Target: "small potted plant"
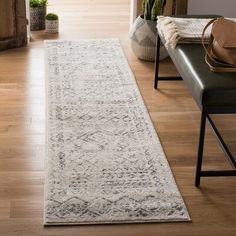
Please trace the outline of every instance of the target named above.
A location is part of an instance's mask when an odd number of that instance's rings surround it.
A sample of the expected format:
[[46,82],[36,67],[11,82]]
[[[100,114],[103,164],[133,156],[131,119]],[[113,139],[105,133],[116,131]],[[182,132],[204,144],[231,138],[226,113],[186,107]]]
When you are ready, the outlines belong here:
[[45,28],[45,20],[46,12],[47,0],[30,0],[30,30],[34,31],[35,30],[44,30]]
[[48,13],[46,16],[46,32],[49,33],[58,33],[59,27],[58,19],[58,15],[54,13]]
[[[157,16],[163,15],[165,10],[166,0],[143,0],[142,3],[143,10],[143,14],[138,17],[134,22],[133,26],[132,26],[129,34],[131,41],[131,46],[134,53],[139,59],[150,61],[155,61],[155,55],[157,28],[156,29],[157,21]],[[161,59],[167,58],[168,54],[163,45],[162,47],[161,45],[160,58]],[[173,7],[175,3],[175,0],[171,0],[172,2],[172,7],[170,11],[166,13],[170,15],[173,13]],[[170,4],[168,1],[168,7]]]

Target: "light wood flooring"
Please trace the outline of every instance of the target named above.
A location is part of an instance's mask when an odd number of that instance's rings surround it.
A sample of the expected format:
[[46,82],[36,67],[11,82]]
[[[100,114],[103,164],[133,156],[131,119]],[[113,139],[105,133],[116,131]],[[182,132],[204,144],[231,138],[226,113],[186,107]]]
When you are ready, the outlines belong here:
[[[153,89],[154,64],[138,60],[131,51],[128,37],[130,4],[130,0],[49,0],[48,11],[59,13],[60,21],[60,35],[47,35],[43,32],[32,32],[32,42],[25,48],[14,49],[6,51],[0,53],[0,236],[14,235],[19,236],[56,236],[65,235],[72,236],[76,235],[87,236],[168,236],[189,236],[212,235],[217,236],[236,235],[236,177],[203,178],[201,188],[194,188],[194,177],[200,113],[198,108],[186,88],[183,81],[161,81],[159,92]],[[43,39],[56,39],[105,38],[112,37],[119,38],[137,81],[139,87],[165,151],[177,183],[185,201],[192,219],[191,223],[169,223],[114,225],[51,227],[43,227],[44,163],[45,116],[44,69],[44,58]],[[221,150],[218,146],[209,128],[207,134],[204,166],[211,169],[229,167]],[[232,151],[236,154],[236,123],[235,116],[226,115],[217,117],[217,123]],[[161,63],[162,75],[176,73],[170,61],[166,60]]]

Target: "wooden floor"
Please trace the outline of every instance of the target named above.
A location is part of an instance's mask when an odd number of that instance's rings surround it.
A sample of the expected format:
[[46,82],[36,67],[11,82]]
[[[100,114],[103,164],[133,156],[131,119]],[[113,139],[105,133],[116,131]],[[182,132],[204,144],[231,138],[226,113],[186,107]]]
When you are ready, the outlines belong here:
[[[200,189],[194,187],[194,176],[200,112],[198,108],[186,89],[183,81],[161,81],[159,92],[153,89],[154,64],[137,60],[131,51],[128,37],[129,19],[129,0],[50,0],[49,10],[58,13],[60,17],[60,35],[48,36],[43,32],[32,32],[32,42],[25,48],[9,50],[0,53],[0,236],[16,235],[21,236],[47,235],[52,236],[68,235],[97,236],[139,236],[143,235],[152,236],[157,235],[161,236],[174,235],[184,236],[215,235],[236,235],[236,177],[204,178]],[[114,37],[119,38],[135,75],[141,92],[164,148],[178,185],[186,203],[192,218],[192,223],[168,223],[146,224],[111,225],[91,226],[43,227],[44,163],[45,119],[44,60],[43,40],[52,38],[69,39],[75,40],[81,38],[103,38],[105,37]],[[209,168],[226,168],[228,165],[210,130],[207,130],[207,144],[204,165]],[[217,122],[231,149],[236,155],[236,125],[235,116],[223,116],[217,117]],[[168,59],[161,64],[161,74],[175,74],[175,70]]]

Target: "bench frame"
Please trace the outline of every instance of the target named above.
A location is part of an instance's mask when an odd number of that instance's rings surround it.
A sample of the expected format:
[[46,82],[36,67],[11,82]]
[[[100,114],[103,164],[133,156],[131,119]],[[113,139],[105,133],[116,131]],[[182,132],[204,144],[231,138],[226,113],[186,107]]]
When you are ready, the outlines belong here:
[[[236,106],[223,106],[225,107],[219,106],[202,106],[202,104],[198,104],[201,111],[201,116],[200,129],[198,149],[196,168],[195,181],[195,186],[198,187],[200,186],[200,178],[203,177],[226,176],[236,176],[236,162],[233,156],[222,137],[216,126],[210,116],[210,114],[231,114],[236,113]],[[233,170],[220,170],[202,171],[202,165],[204,148],[206,121],[209,123],[222,149],[228,158],[228,160],[232,166]],[[154,89],[158,89],[158,80],[179,80],[183,77],[179,76],[163,77],[159,76],[159,65],[160,51],[161,39],[158,33],[157,35],[156,46],[155,72],[154,85]]]

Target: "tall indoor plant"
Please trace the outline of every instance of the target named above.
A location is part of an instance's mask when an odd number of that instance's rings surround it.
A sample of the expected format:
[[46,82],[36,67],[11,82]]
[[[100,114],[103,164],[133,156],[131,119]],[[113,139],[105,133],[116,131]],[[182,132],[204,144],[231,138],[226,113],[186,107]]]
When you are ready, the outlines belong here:
[[[157,32],[156,25],[157,16],[163,15],[165,7],[166,0],[143,0],[142,4],[143,8],[143,14],[138,17],[134,22],[133,26],[131,28],[130,32],[131,46],[134,53],[138,58],[149,61],[155,61],[156,36]],[[168,55],[164,47],[162,45],[160,55],[160,59],[165,59]]]
[[41,30],[45,29],[45,24],[46,8],[48,1],[46,0],[30,0],[30,29],[33,30]]
[[166,5],[166,0],[143,0],[142,5],[144,14],[143,15],[143,16],[145,20],[150,20],[155,21],[157,20],[157,16],[162,15],[163,15],[164,11],[165,3]]

